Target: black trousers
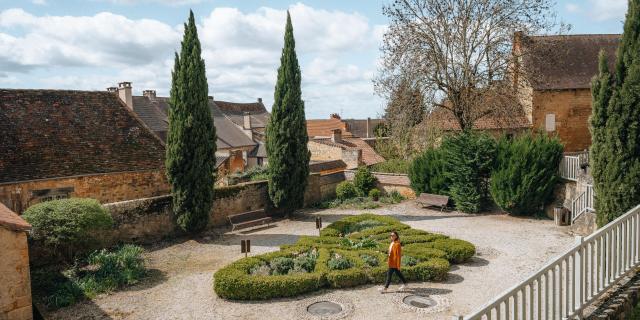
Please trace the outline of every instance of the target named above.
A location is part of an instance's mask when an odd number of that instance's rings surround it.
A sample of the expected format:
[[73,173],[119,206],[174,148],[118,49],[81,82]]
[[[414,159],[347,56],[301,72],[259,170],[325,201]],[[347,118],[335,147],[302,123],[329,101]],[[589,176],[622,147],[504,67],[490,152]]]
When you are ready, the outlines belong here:
[[393,273],[397,274],[397,275],[404,285],[405,283],[406,285],[406,281],[403,275],[399,269],[393,268],[389,268],[387,274],[386,279],[385,288],[388,288],[391,282],[391,280]]

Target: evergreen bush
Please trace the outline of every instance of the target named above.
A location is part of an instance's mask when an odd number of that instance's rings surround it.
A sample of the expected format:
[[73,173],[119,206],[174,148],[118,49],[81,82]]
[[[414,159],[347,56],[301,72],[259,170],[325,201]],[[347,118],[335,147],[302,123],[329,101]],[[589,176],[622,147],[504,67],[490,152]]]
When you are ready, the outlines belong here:
[[488,188],[488,181],[494,162],[496,144],[495,140],[489,134],[466,131],[459,134],[446,137],[441,146],[442,152],[442,156],[446,159],[444,167],[445,175],[449,182],[449,193],[455,205],[457,210],[469,213],[476,213],[487,207],[490,199]]
[[357,190],[353,183],[349,181],[343,181],[338,184],[336,188],[336,195],[337,199],[341,200],[345,200],[356,197],[357,195]]
[[448,195],[449,182],[445,173],[445,163],[441,149],[427,149],[421,154],[414,158],[409,167],[408,171],[411,187],[415,192],[417,194],[424,193]]
[[79,253],[86,252],[97,247],[100,241],[98,237],[100,231],[107,230],[113,226],[113,218],[100,204],[97,200],[85,198],[71,198],[44,202],[31,206],[23,213],[22,217],[33,226],[30,236],[33,240],[40,242],[53,252],[61,252],[67,260],[74,257]]
[[353,183],[356,189],[359,196],[364,197],[368,195],[371,190],[375,188],[377,180],[367,166],[360,166],[355,173]]
[[544,133],[530,134],[522,135],[514,139],[502,138],[498,141],[496,166],[491,175],[490,190],[494,201],[504,211],[518,215],[534,215],[540,213],[544,205],[550,201],[554,187],[558,180],[558,169],[562,155],[563,147],[558,138],[550,137]]
[[377,201],[379,200],[381,195],[381,191],[378,189],[375,188],[369,191],[369,199],[370,197],[373,201]]

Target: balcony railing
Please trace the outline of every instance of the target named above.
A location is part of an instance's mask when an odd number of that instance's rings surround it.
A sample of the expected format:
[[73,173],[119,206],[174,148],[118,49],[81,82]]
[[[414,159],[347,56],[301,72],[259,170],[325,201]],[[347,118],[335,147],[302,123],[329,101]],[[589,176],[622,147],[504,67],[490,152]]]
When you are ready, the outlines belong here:
[[476,311],[466,317],[454,316],[454,320],[500,320],[583,319],[583,309],[594,301],[631,271],[640,265],[640,204],[586,238],[578,237],[575,245],[565,253],[554,259],[525,280],[511,288]]
[[576,197],[572,202],[571,208],[572,218],[572,222],[575,221],[579,217],[585,212],[590,211],[594,211],[594,193],[592,185],[587,185],[586,190]]

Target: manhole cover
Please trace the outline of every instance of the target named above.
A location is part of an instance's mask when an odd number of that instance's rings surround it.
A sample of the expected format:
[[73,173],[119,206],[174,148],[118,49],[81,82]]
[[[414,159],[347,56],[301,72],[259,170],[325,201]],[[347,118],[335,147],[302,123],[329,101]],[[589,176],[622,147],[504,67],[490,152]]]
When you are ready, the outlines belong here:
[[418,308],[428,308],[433,307],[437,305],[436,301],[428,297],[417,295],[410,295],[408,296],[407,296],[403,299],[403,303]]
[[319,301],[321,302],[316,302],[308,306],[307,309],[308,312],[314,315],[323,316],[332,315],[340,313],[342,309],[341,305],[333,302],[327,301]]

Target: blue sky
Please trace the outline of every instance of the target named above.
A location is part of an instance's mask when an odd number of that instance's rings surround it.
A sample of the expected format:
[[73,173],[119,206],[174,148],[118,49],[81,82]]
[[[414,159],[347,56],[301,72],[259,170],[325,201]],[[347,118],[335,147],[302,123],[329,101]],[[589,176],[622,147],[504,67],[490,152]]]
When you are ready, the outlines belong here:
[[[325,118],[334,111],[346,117],[375,117],[383,111],[383,101],[374,94],[371,79],[376,73],[380,42],[387,22],[381,11],[384,0],[261,1],[251,0],[28,0],[20,1],[0,0],[0,88],[45,88],[102,90],[121,81],[133,81],[134,94],[140,94],[145,89],[156,89],[159,95],[168,95],[174,50],[178,50],[181,34],[181,26],[188,14],[189,7],[193,9],[198,23],[211,95],[220,100],[247,102],[262,97],[269,109],[273,100],[272,95],[282,42],[285,9],[291,11],[301,67],[303,72],[303,93],[308,118]],[[569,33],[621,33],[627,0],[562,0],[557,3],[558,18],[574,26]]]

